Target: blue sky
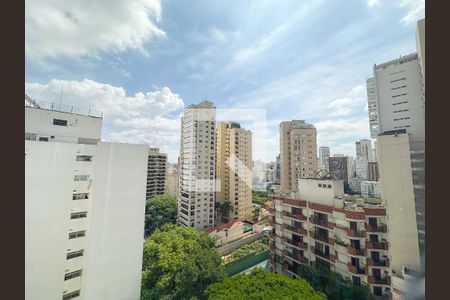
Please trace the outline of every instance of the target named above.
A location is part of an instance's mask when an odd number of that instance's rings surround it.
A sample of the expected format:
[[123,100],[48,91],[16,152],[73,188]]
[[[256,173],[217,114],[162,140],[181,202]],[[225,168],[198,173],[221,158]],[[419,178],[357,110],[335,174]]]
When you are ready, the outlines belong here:
[[278,125],[283,120],[304,119],[318,128],[318,146],[329,146],[332,153],[354,154],[354,141],[370,137],[366,103],[365,80],[372,75],[372,66],[415,51],[415,22],[424,16],[424,0],[388,0],[240,1],[176,1],[138,0],[82,1],[26,0],[26,93],[39,100],[58,101],[63,87],[63,103],[103,110],[104,114],[102,139],[109,141],[143,143],[158,147],[169,154],[169,160],[175,163],[179,150],[179,120],[184,106],[206,99],[213,101],[217,108],[259,108],[267,110],[266,157],[253,157],[272,161],[279,152]]

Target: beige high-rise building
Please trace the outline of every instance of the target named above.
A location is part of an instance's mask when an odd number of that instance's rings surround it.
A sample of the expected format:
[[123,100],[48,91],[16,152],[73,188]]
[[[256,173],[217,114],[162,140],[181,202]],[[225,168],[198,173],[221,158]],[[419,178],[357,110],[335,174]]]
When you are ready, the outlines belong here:
[[317,145],[316,138],[317,134],[316,129],[312,124],[305,123],[305,120],[293,120],[280,123],[280,164],[281,172],[280,193],[298,192],[297,183],[300,178],[313,178],[317,172]]
[[[216,176],[218,187],[216,198],[217,203],[221,203],[229,202],[233,208],[229,213],[228,220],[236,219],[241,220],[250,220],[252,216],[252,138],[251,131],[241,128],[238,123],[231,122],[229,123],[218,123],[216,134]],[[220,216],[216,221],[218,225],[223,221]]]
[[166,173],[165,188],[165,194],[168,195],[172,196],[177,197],[178,193],[179,185],[179,165],[177,164],[173,164],[167,163]]

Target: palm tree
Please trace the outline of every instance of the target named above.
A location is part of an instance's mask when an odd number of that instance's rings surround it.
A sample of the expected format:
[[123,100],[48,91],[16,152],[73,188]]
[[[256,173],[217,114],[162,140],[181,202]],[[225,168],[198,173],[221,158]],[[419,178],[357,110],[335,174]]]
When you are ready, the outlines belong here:
[[218,214],[221,215],[222,219],[223,222],[226,223],[228,222],[229,218],[228,219],[229,213],[229,212],[234,210],[233,206],[229,203],[231,202],[226,202],[222,203],[218,203],[216,207],[217,207]]

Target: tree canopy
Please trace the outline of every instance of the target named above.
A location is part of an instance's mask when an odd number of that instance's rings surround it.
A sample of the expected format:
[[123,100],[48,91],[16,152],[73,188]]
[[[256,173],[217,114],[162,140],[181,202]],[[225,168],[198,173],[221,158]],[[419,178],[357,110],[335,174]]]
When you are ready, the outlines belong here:
[[203,292],[207,286],[218,281],[223,279],[225,275],[220,256],[215,249],[215,241],[205,233],[198,232],[194,229],[177,226],[170,224],[166,224],[161,228],[156,230],[146,241],[144,245],[142,285],[142,300],[163,299],[189,299],[196,297],[199,299],[205,299]]
[[208,300],[226,300],[230,299],[237,300],[274,300],[272,299],[298,300],[307,299],[318,300],[326,299],[325,295],[316,291],[303,279],[292,279],[286,276],[268,272],[258,268],[253,270],[251,274],[245,274],[237,275],[233,277],[229,277],[220,282],[212,284],[206,289],[205,294]]
[[355,285],[349,280],[345,280],[335,272],[330,271],[318,265],[314,267],[305,265],[300,268],[300,276],[306,280],[313,288],[326,294],[329,300],[346,300],[355,299],[366,300],[373,299],[367,286],[361,286]]
[[177,219],[177,205],[175,197],[168,195],[159,195],[151,198],[147,200],[146,205],[145,230],[145,237],[147,237],[153,233],[156,229],[162,226],[167,223],[175,224]]

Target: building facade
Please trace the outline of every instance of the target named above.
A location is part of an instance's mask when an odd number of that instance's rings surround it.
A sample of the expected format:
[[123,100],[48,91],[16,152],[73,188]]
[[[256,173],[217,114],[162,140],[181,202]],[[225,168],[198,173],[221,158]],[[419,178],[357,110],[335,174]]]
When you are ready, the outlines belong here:
[[362,182],[361,183],[361,195],[365,197],[377,197],[377,198],[381,197],[381,183],[377,181],[364,181]]
[[[216,196],[216,202],[222,204],[228,201],[232,207],[226,220],[251,220],[252,213],[252,132],[243,128],[237,123],[231,122],[229,123],[217,123],[216,140],[217,140],[216,147],[216,173],[217,183],[219,187]],[[216,225],[220,223],[222,218],[216,221]]]
[[378,163],[376,162],[369,162],[368,165],[368,181],[379,181],[379,176]]
[[215,139],[216,134],[215,125],[215,108],[212,102],[208,101],[200,102],[202,103],[189,105],[184,111],[181,121],[180,164],[180,175],[179,192],[177,200],[178,204],[178,222],[183,226],[194,228],[198,230],[202,230],[210,226],[214,226],[214,209],[216,189],[215,184],[215,169],[216,162]]
[[178,196],[179,190],[179,166],[180,165],[176,164],[167,163],[166,171],[165,190],[165,194],[172,196],[176,198]]
[[362,139],[364,140],[357,141],[355,142],[356,158],[363,157],[368,161],[372,161],[372,151],[371,140],[369,139]]
[[355,199],[348,201],[344,198],[343,180],[309,179],[299,179],[299,200],[279,195],[270,195],[273,202],[271,223],[274,229],[271,234],[270,243],[271,255],[270,259],[273,271],[293,277],[300,277],[300,269],[305,265],[319,265],[336,272],[344,278],[348,278],[356,285],[368,285],[371,292],[376,295],[389,295],[391,291],[391,277],[389,253],[389,244],[387,240],[387,231],[386,210],[383,204],[374,205]]
[[280,191],[286,193],[293,192],[297,192],[297,182],[299,178],[311,178],[316,176],[317,172],[317,144],[316,140],[317,136],[316,128],[311,124],[305,123],[305,120],[293,120],[280,123],[280,167],[281,171],[280,178]]
[[274,171],[274,180],[275,184],[279,185],[280,183],[281,174],[280,163],[280,156],[279,154],[276,158],[275,162]]
[[326,173],[329,173],[329,163],[330,153],[330,149],[331,148],[322,146],[322,147],[319,148],[319,160],[318,165],[319,169]]
[[148,149],[147,145],[137,145],[101,142],[102,115],[81,108],[67,107],[54,103],[50,105],[26,101],[25,114],[25,289],[26,299],[58,300],[63,299],[136,299],[140,298],[141,271],[144,227]]
[[347,184],[349,183],[348,166],[347,157],[343,156],[334,156],[329,158],[330,177],[333,179],[338,180],[342,180]]
[[167,154],[163,153],[160,153],[159,148],[149,148],[148,163],[147,187],[146,194],[147,199],[151,198],[158,195],[162,195],[165,193],[166,179]]

